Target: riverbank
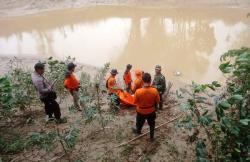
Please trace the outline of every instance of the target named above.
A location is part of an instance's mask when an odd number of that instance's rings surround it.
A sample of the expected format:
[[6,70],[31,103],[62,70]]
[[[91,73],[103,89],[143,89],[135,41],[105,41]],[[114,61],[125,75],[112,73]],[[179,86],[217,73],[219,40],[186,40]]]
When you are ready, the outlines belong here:
[[189,1],[183,0],[156,0],[158,1],[152,0],[10,0],[8,1],[4,0],[0,0],[0,17],[22,16],[21,15],[33,14],[41,12],[54,10],[74,8],[79,8],[88,6],[105,5],[117,5],[128,6],[153,7],[157,6],[171,8],[192,7],[197,8],[201,7],[218,8],[250,8],[250,1],[246,0],[236,0],[232,1],[226,0],[187,0]]

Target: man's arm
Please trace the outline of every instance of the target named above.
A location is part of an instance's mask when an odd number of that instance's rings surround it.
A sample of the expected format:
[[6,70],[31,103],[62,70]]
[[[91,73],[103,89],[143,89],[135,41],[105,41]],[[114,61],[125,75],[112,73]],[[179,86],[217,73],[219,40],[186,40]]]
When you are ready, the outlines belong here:
[[134,98],[134,104],[136,104],[136,106],[138,102],[137,93],[135,93]]
[[162,92],[163,94],[166,90],[166,80],[164,76],[162,78]]

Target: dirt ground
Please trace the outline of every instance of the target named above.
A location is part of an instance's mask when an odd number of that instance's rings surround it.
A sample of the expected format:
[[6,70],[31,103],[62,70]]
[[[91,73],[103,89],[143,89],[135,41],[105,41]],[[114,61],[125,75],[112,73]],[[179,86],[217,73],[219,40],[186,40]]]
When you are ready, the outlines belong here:
[[[149,141],[149,135],[123,146],[116,148],[115,147],[124,142],[128,141],[137,136],[132,133],[131,127],[135,126],[135,119],[136,115],[135,108],[122,107],[122,108],[115,117],[113,121],[108,124],[105,128],[105,133],[97,121],[89,124],[84,123],[84,117],[82,112],[73,112],[68,109],[73,103],[71,97],[68,95],[64,101],[60,102],[62,116],[67,117],[68,123],[59,125],[59,132],[67,132],[74,123],[81,120],[80,133],[77,139],[76,145],[70,153],[71,161],[75,161],[78,160],[91,162],[96,161],[126,161],[130,162],[141,161],[160,161],[164,162],[181,161],[190,161],[194,160],[194,152],[191,146],[186,144],[187,135],[185,131],[174,126],[174,122],[159,128],[155,133],[156,139],[153,143]],[[12,123],[5,126],[6,128],[2,135],[23,135],[24,137],[29,135],[33,132],[37,132],[41,133],[54,131],[58,128],[55,123],[46,124],[44,111],[42,102],[23,113],[17,113]],[[61,155],[65,155],[63,149],[59,142],[54,144],[54,145],[52,150],[47,152],[36,147],[24,151],[18,154],[2,155],[1,156],[8,159],[13,162],[24,162],[39,161],[43,162],[62,161],[68,161],[67,157]],[[171,98],[165,98],[166,102],[163,111],[159,111],[157,114],[156,126],[168,121],[181,114],[179,107],[175,106],[177,103],[173,101],[174,92],[172,92]],[[2,58],[2,63],[0,68],[2,74],[6,73],[9,70],[8,65],[9,58]],[[90,74],[94,75],[97,71],[97,68],[83,65],[78,67],[78,71],[83,69]],[[32,69],[33,64],[38,60],[35,58],[31,60],[23,59],[23,64],[25,64],[27,69]],[[103,110],[109,110],[107,95],[103,94],[102,98]],[[31,124],[27,124],[27,119],[30,117],[34,118],[34,122]],[[145,123],[143,130],[144,133],[149,130],[147,123]]]
[[[185,132],[174,126],[174,122],[159,128],[155,133],[156,139],[153,143],[149,141],[149,135],[148,135],[126,145],[116,148],[116,146],[137,136],[132,133],[131,129],[135,124],[135,118],[136,114],[134,108],[123,107],[115,117],[114,121],[109,124],[105,128],[105,133],[97,122],[86,124],[82,123],[79,136],[76,143],[77,143],[70,155],[72,161],[80,160],[89,162],[98,161],[126,161],[130,162],[141,161],[160,161],[164,162],[181,161],[190,161],[194,160],[194,153],[190,145],[185,144],[187,137]],[[16,133],[24,135],[33,132],[46,132],[56,130],[56,124],[53,123],[45,124],[45,117],[42,105],[34,107],[25,115],[21,114],[16,116],[13,125],[9,126],[5,133],[10,134]],[[65,154],[61,146],[58,141],[53,147],[52,151],[47,152],[35,147],[29,150],[26,150],[19,154],[9,156],[12,162],[17,162],[40,161],[44,162],[51,161],[68,161],[66,156],[60,157]],[[69,126],[78,120],[83,118],[81,112],[70,112],[67,107],[71,103],[71,99],[69,96],[61,105],[62,114],[67,117],[68,123],[59,125],[60,132],[64,132],[69,130]],[[159,111],[157,114],[156,126],[172,119],[181,114],[178,107],[179,106],[171,107],[171,104],[165,104],[163,111]],[[31,115],[34,117],[34,124],[25,124],[26,118]],[[143,133],[149,130],[147,123],[144,124]],[[104,105],[103,108],[108,106]]]

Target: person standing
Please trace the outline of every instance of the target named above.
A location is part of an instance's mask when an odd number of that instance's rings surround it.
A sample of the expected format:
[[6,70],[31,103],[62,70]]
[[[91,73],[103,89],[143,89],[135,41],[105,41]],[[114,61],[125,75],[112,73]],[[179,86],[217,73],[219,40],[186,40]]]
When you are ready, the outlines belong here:
[[158,90],[160,97],[160,101],[158,105],[157,103],[157,109],[162,110],[163,106],[163,94],[165,93],[166,89],[166,82],[165,78],[162,74],[161,71],[161,67],[160,65],[156,65],[155,70],[155,74],[153,82],[153,86]]
[[137,106],[136,107],[137,116],[136,117],[136,128],[132,128],[134,133],[139,134],[141,134],[141,131],[144,124],[144,123],[146,119],[150,127],[150,140],[153,141],[154,139],[154,132],[155,126],[156,112],[155,105],[160,102],[160,97],[158,93],[157,89],[151,86],[151,75],[148,73],[144,73],[142,77],[143,83],[143,88],[138,89],[135,93],[134,97],[134,101]]
[[64,86],[70,93],[72,95],[74,103],[74,106],[80,111],[81,111],[80,106],[84,106],[83,102],[80,101],[80,105],[79,104],[79,84],[80,86],[79,82],[75,76],[74,73],[76,65],[73,63],[69,63],[67,66],[68,71],[67,71],[65,75]]
[[50,121],[54,120],[53,116],[53,114],[55,118],[57,123],[63,123],[67,122],[65,117],[62,120],[61,116],[60,107],[58,103],[56,101],[56,94],[53,90],[53,85],[49,84],[47,80],[45,79],[43,75],[45,70],[45,65],[39,62],[37,63],[36,63],[34,67],[35,71],[32,74],[32,81],[38,93],[40,100],[44,103],[45,107],[45,112],[48,118],[46,119],[49,121]]
[[122,89],[117,86],[116,78],[115,78],[118,73],[117,69],[112,69],[110,73],[110,75],[106,81],[106,88],[108,89],[108,93],[111,97],[111,100],[116,104],[114,105],[118,106],[120,105],[120,101],[118,96],[118,92]]
[[137,69],[135,72],[135,74],[136,78],[132,87],[132,92],[135,93],[137,89],[142,88],[143,84],[142,77],[142,71]]
[[126,86],[126,91],[130,93],[131,91],[131,87],[132,81],[131,72],[130,72],[132,68],[132,65],[130,64],[128,64],[124,73],[123,78],[124,82]]

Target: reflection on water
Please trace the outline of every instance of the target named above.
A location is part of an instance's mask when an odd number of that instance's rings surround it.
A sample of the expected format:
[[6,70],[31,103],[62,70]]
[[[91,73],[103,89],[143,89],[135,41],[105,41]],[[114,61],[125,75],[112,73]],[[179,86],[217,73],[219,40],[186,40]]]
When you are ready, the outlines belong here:
[[[185,82],[192,80],[196,80],[200,82],[206,82],[219,79],[221,75],[217,70],[220,55],[229,49],[248,45],[250,38],[250,32],[249,21],[245,15],[247,11],[229,9],[222,11],[212,12],[208,9],[184,10],[178,11],[178,9],[151,9],[119,7],[109,7],[94,7],[82,9],[58,11],[30,16],[11,18],[0,20],[0,55],[32,57],[45,57],[54,56],[58,58],[63,58],[69,55],[76,57],[77,61],[91,65],[100,66],[106,62],[111,62],[112,66],[116,67],[122,72],[127,63],[134,64],[134,69],[140,68],[146,71],[153,72],[154,65],[159,64],[163,66],[163,73],[171,80],[177,80]],[[172,74],[176,71],[180,71],[182,75],[177,78]]]
[[83,23],[72,26],[65,25],[63,28],[58,28],[51,30],[49,30],[43,33],[37,32],[32,32],[28,33],[24,32],[17,35],[14,35],[9,38],[1,38],[0,41],[1,53],[7,53],[20,56],[26,55],[31,56],[35,54],[50,56],[51,55],[56,57],[63,58],[70,55],[76,57],[79,62],[87,63],[92,65],[99,66],[106,62],[110,61],[111,57],[115,57],[121,53],[123,49],[127,42],[127,38],[131,24],[130,19],[109,18],[109,19],[89,24],[90,23]]

